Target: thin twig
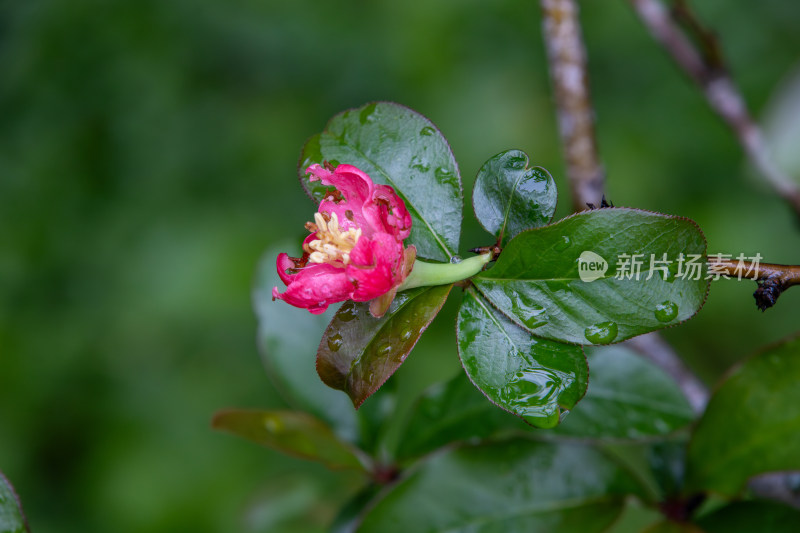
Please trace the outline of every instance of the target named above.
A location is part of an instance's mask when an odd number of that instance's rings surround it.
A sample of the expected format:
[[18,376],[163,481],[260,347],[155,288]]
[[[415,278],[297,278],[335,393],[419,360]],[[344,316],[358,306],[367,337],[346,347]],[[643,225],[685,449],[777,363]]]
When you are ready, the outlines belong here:
[[[605,175],[599,159],[593,121],[594,117],[589,92],[585,49],[581,34],[577,5],[574,0],[541,0],[545,41],[548,51],[551,78],[555,95],[561,138],[567,162],[567,177],[573,192],[574,209],[578,211],[586,209],[588,204],[601,205],[605,203],[603,195]],[[707,403],[708,393],[703,383],[693,374],[669,345],[655,332],[627,341],[633,349],[665,370],[679,385],[696,412],[701,412]]]
[[561,140],[565,154],[567,176],[572,192],[574,211],[587,210],[587,204],[600,204],[605,182],[604,172],[599,160],[594,125],[594,115],[589,92],[585,50],[582,39],[577,6],[575,0],[541,0],[543,19],[544,38],[547,49]]
[[754,295],[758,307],[763,311],[774,305],[781,294],[791,286],[800,285],[800,266],[772,264],[746,260],[728,260],[719,255],[708,257],[709,274],[718,274],[726,277],[740,279],[744,278],[757,281],[759,286]]
[[668,51],[675,61],[703,91],[711,107],[732,129],[749,159],[764,179],[792,208],[800,218],[800,187],[773,162],[761,130],[751,116],[739,90],[724,67],[719,46],[711,31],[705,30],[683,1],[678,3],[676,13],[698,37],[705,49],[705,55],[701,53],[659,0],[628,0],[641,20],[656,40]]

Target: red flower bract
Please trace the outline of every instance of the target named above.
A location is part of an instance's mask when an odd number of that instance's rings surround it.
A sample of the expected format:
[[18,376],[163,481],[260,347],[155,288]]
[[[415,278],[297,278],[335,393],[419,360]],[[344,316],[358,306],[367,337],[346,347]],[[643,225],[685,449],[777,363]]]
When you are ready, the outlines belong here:
[[343,164],[337,166],[333,171],[316,163],[307,169],[310,179],[337,188],[322,200],[312,222],[305,224],[310,233],[303,243],[304,254],[299,258],[293,258],[282,252],[277,259],[277,271],[287,288],[282,294],[275,286],[271,295],[294,306],[304,308],[315,314],[323,313],[331,303],[349,300],[361,302],[378,299],[371,309],[376,316],[382,315],[391,302],[398,287],[410,272],[415,256],[415,247],[404,248],[403,241],[410,234],[411,218],[403,201],[390,186],[374,184],[368,175],[354,166]]

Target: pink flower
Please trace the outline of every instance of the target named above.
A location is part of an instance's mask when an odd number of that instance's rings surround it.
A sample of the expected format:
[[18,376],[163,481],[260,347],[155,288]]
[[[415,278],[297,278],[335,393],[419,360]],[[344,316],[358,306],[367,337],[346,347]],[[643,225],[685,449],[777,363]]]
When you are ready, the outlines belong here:
[[383,316],[399,287],[413,267],[416,251],[412,245],[404,249],[403,240],[410,235],[411,218],[402,199],[388,186],[374,184],[368,175],[354,166],[341,164],[334,169],[316,164],[307,168],[311,181],[320,181],[337,189],[324,198],[313,220],[305,225],[311,234],[303,241],[303,257],[293,258],[282,252],[277,259],[277,272],[288,288],[281,294],[277,287],[273,287],[273,297],[316,314],[323,313],[331,303],[348,300],[360,302],[374,300],[370,307],[374,316]]

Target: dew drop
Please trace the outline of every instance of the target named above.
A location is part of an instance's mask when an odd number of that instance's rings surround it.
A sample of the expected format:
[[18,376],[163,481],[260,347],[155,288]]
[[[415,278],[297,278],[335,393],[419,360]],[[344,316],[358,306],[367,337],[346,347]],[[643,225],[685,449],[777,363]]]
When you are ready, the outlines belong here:
[[606,344],[612,342],[617,337],[618,331],[618,325],[614,322],[608,322],[596,323],[586,328],[584,334],[586,339],[592,343],[597,344]]
[[414,328],[407,326],[401,330],[400,337],[401,340],[405,342],[409,340],[413,337],[415,332]]
[[527,295],[523,293],[515,293],[512,297],[511,303],[512,305],[512,313],[522,321],[528,329],[534,329],[545,325],[548,323],[546,309],[537,303]]
[[563,251],[569,248],[572,244],[570,238],[567,236],[561,236],[559,240],[558,239],[553,248],[557,251]]
[[419,134],[422,136],[430,136],[434,135],[435,131],[434,127],[427,126],[421,129]]
[[445,167],[437,167],[435,171],[435,176],[440,180],[447,181],[452,180],[453,176],[453,172]]
[[669,322],[677,317],[679,310],[678,306],[674,302],[667,300],[657,305],[654,311],[654,314],[657,320],[664,323]]
[[559,408],[557,403],[560,395],[573,381],[573,377],[566,373],[543,368],[526,368],[517,371],[499,392],[499,399],[514,412],[523,416],[533,416],[538,417],[551,415],[557,412]]
[[411,169],[416,170],[422,172],[428,172],[430,168],[429,162],[425,160],[418,156],[414,156],[411,161],[410,166]]
[[376,105],[377,104],[373,103],[368,105],[360,112],[359,117],[359,122],[363,125],[369,122],[373,122],[375,119],[374,115],[376,110]]
[[379,357],[388,357],[392,350],[392,344],[387,342],[382,344],[377,348],[376,352]]
[[455,264],[461,263],[462,262],[462,258],[460,256],[456,255],[450,259],[450,263]]
[[341,347],[344,343],[342,337],[339,333],[337,333],[328,338],[327,343],[328,347],[331,352],[337,352]]
[[356,318],[357,318],[358,314],[354,306],[345,306],[337,313],[336,317],[339,321],[344,322],[349,322]]

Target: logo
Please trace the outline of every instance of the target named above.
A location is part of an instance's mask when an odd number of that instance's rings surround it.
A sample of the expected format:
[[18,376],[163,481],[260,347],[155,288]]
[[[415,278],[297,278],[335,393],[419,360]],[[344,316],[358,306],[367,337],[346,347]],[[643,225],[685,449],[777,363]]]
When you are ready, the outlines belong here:
[[591,282],[604,277],[604,275],[608,269],[608,263],[603,257],[591,251],[583,251],[578,259],[578,272],[580,279],[584,282]]

